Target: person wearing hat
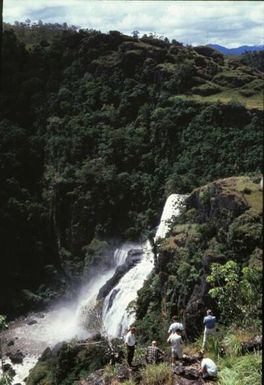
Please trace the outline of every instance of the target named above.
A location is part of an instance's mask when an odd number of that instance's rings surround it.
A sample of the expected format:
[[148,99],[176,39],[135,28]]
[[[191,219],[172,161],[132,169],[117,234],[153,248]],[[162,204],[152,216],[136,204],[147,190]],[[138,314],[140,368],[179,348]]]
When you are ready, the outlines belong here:
[[135,338],[136,329],[135,327],[131,327],[125,337],[125,343],[127,350],[127,361],[128,365],[132,368],[133,367],[132,362],[133,360],[136,343],[136,336]]

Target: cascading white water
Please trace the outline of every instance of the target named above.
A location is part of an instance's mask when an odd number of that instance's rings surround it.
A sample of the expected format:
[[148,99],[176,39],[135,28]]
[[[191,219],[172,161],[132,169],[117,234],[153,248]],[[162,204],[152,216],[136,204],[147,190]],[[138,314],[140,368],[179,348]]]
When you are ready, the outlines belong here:
[[[137,291],[141,288],[153,269],[154,265],[154,257],[150,243],[147,241],[142,248],[144,253],[140,262],[125,274],[117,285],[110,292],[105,299],[103,307],[103,323],[107,334],[112,337],[119,337],[123,335],[128,328],[135,320],[135,311],[132,306],[128,308],[129,304],[137,298]],[[178,216],[180,212],[180,208],[187,195],[173,194],[168,197],[168,198],[165,204],[159,225],[155,236],[154,241],[165,237],[171,226],[171,222],[174,217]]]
[[[19,383],[24,384],[23,379],[27,376],[29,371],[34,365],[40,355],[46,347],[52,348],[56,343],[69,340],[75,337],[82,339],[88,337],[90,333],[86,328],[85,319],[87,311],[93,308],[96,302],[96,298],[100,288],[112,277],[117,267],[123,264],[127,257],[129,250],[141,248],[143,252],[141,260],[125,274],[107,296],[104,301],[103,310],[103,318],[104,328],[107,334],[112,337],[122,336],[128,326],[134,322],[135,318],[135,312],[133,308],[128,309],[128,305],[137,298],[137,292],[142,286],[154,267],[154,258],[149,241],[140,246],[136,244],[125,244],[115,252],[113,266],[110,270],[96,273],[92,281],[82,289],[79,297],[75,304],[66,304],[57,307],[53,310],[43,313],[36,313],[32,316],[38,323],[28,325],[26,319],[16,321],[10,325],[10,329],[5,332],[3,336],[5,341],[3,354],[10,350],[7,345],[10,340],[14,340],[14,348],[22,351],[25,356],[22,364],[12,365],[16,371],[16,375],[13,379],[13,384]],[[171,218],[179,214],[179,208],[186,196],[176,194],[172,194],[167,200],[162,215],[161,220],[154,239],[156,241],[161,238],[164,238],[170,227]],[[7,357],[5,362],[10,362]]]
[[115,337],[122,336],[126,330],[135,320],[135,312],[131,307],[130,311],[127,307],[130,303],[136,299],[138,290],[143,286],[144,281],[148,276],[152,270],[154,265],[153,255],[149,241],[148,241],[142,246],[143,252],[143,257],[140,262],[139,262],[124,275],[119,282],[110,292],[105,299],[103,307],[103,322],[106,333],[111,337]]
[[118,266],[122,265],[125,261],[127,256],[128,251],[132,249],[133,248],[135,248],[135,244],[126,242],[128,243],[123,244],[121,248],[116,249],[115,254],[114,252],[114,257],[115,265]]
[[171,223],[174,217],[176,217],[179,215],[181,206],[185,200],[187,196],[188,195],[176,194],[171,194],[167,199],[163,210],[161,218],[160,223],[156,232],[154,239],[156,241],[160,238],[164,238],[171,227]]

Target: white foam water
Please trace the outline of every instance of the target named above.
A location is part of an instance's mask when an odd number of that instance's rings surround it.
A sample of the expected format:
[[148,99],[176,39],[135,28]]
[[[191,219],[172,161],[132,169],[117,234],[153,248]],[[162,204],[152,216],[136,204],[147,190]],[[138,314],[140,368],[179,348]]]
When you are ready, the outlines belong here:
[[[154,257],[149,240],[142,246],[143,252],[143,256],[140,262],[125,274],[120,281],[111,291],[105,299],[103,307],[103,322],[106,333],[111,337],[119,337],[123,335],[129,327],[135,320],[135,310],[131,304],[132,302],[136,300],[138,290],[143,287],[144,281],[148,278],[154,267]],[[165,204],[159,225],[154,238],[155,242],[162,238],[164,238],[170,229],[173,218],[179,215],[181,207],[187,195],[173,194],[168,197],[168,198]]]
[[121,337],[129,327],[135,321],[135,312],[133,308],[128,309],[128,305],[137,298],[137,291],[142,287],[144,282],[153,269],[154,265],[153,255],[149,241],[148,241],[141,247],[138,244],[137,248],[142,248],[143,250],[143,258],[123,276],[117,285],[113,288],[105,299],[103,307],[103,322],[106,333],[111,337]]
[[187,196],[188,195],[176,194],[171,194],[167,199],[163,210],[161,218],[160,223],[156,232],[154,239],[156,241],[160,238],[165,238],[167,233],[171,228],[172,221],[174,217],[177,217],[180,213],[180,211],[181,207]]
[[[87,286],[82,289],[77,304],[67,303],[59,305],[54,309],[47,312],[31,314],[31,318],[38,322],[32,324],[28,324],[28,319],[15,321],[10,323],[10,328],[3,333],[3,338],[5,342],[3,348],[3,352],[5,356],[8,351],[14,351],[19,350],[23,353],[25,357],[22,364],[11,365],[17,373],[13,379],[12,384],[20,383],[25,384],[24,379],[28,376],[29,370],[33,367],[44,350],[48,347],[52,348],[58,343],[64,341],[68,341],[74,338],[79,339],[84,339],[89,337],[91,333],[87,328],[85,324],[85,316],[83,309],[87,311],[93,308],[96,303],[96,298],[99,290],[114,273],[115,268],[97,275]],[[14,343],[14,346],[8,348],[8,343],[11,339]],[[9,358],[5,358],[5,362],[9,362]]]

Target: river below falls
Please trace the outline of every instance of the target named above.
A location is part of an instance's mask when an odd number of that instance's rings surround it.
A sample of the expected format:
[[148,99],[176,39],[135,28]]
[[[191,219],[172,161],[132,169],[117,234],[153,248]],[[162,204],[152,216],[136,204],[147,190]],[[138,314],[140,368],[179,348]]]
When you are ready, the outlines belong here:
[[[92,309],[96,302],[96,298],[99,288],[113,275],[115,268],[108,270],[100,273],[87,285],[82,290],[79,296],[74,303],[59,303],[55,306],[47,311],[41,312],[33,312],[24,317],[23,316],[13,321],[9,322],[8,329],[1,333],[0,337],[2,342],[2,347],[4,363],[10,363],[17,374],[14,376],[12,384],[25,384],[24,380],[27,376],[30,370],[35,364],[40,356],[47,347],[53,348],[57,344],[64,341],[68,341],[74,338],[81,340],[90,336],[84,321],[83,312],[84,305],[89,312],[88,304]],[[15,364],[9,360],[9,356],[20,352],[24,355],[22,363]]]
[[[72,314],[67,308],[62,308],[55,310],[51,310],[47,312],[36,313],[32,313],[25,318],[21,317],[15,321],[11,321],[7,330],[1,336],[3,348],[3,353],[4,363],[8,363],[11,364],[16,373],[15,377],[13,379],[13,384],[24,384],[23,380],[27,377],[29,370],[33,367],[44,350],[48,347],[53,348],[58,342],[70,340],[75,337],[79,338],[86,338],[90,335],[81,325],[77,326],[71,322],[66,322]],[[22,363],[14,364],[8,357],[11,352],[12,356],[18,352],[22,352],[24,357]]]

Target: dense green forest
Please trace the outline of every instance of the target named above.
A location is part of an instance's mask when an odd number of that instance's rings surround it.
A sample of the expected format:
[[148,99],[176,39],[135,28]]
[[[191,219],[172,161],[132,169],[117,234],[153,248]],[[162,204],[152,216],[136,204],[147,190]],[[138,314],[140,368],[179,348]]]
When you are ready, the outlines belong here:
[[247,61],[228,59],[210,48],[185,46],[175,40],[162,39],[150,34],[139,38],[136,32],[130,37],[115,31],[104,33],[56,24],[33,24],[27,21],[11,26],[5,23],[2,39],[2,90],[0,102],[0,152],[1,202],[0,209],[2,257],[0,301],[2,311],[21,310],[26,306],[43,305],[61,293],[80,271],[93,260],[94,249],[100,247],[100,240],[119,239],[134,239],[157,225],[165,199],[172,192],[185,193],[216,178],[261,172],[262,155],[262,132],[263,112],[261,108],[262,73]]
[[[125,365],[123,342],[117,339],[109,343],[108,339],[98,335],[84,343],[74,340],[46,349],[26,380],[26,385],[110,385],[205,384],[198,373],[199,361],[196,354],[201,348],[202,319],[209,306],[217,317],[218,335],[209,345],[206,353],[215,360],[220,370],[217,385],[244,385],[261,383],[261,350],[262,216],[263,205],[260,184],[263,155],[263,52],[245,54],[240,57],[226,57],[209,47],[192,47],[151,34],[139,37],[136,30],[129,37],[115,30],[107,33],[60,24],[33,23],[28,20],[12,25],[4,23],[1,55],[0,138],[0,228],[2,252],[0,286],[0,315],[0,331],[6,330],[6,322],[19,315],[35,309],[43,310],[57,299],[73,299],[82,284],[89,281],[92,265],[109,267],[112,250],[124,240],[153,238],[166,199],[170,193],[189,193],[179,216],[171,220],[171,229],[164,239],[158,239],[155,244],[155,267],[139,292],[137,300],[128,305],[135,309],[138,344],[135,359],[139,367],[131,374]],[[145,366],[144,349],[154,339],[166,350],[167,329],[175,313],[187,328],[184,343],[184,371],[189,360],[193,364],[189,372],[177,373],[168,365],[169,356],[165,354],[165,364]],[[14,374],[7,365],[0,383],[7,384]],[[113,361],[113,350],[121,359],[117,365]],[[101,311],[99,300],[95,311]]]

